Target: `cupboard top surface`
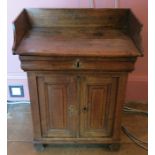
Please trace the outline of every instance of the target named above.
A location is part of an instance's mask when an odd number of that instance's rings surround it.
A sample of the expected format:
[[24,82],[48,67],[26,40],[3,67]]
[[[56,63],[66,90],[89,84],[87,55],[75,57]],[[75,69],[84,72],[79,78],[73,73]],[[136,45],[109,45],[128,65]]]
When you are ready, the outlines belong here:
[[[127,9],[68,9],[29,9],[23,11],[17,18],[14,22],[15,29],[14,32],[14,47],[13,45],[14,54],[25,55],[52,56],[79,56],[112,57],[134,57],[142,55],[140,48],[140,43],[139,34],[141,25],[137,19],[129,16],[130,11]],[[130,17],[133,22],[133,24],[129,21]],[[134,24],[134,28],[132,28]]]

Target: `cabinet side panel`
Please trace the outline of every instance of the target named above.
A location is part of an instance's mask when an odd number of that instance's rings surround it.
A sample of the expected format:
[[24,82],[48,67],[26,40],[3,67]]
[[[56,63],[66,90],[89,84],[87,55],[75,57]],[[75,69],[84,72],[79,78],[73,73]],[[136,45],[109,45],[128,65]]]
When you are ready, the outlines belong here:
[[116,102],[115,113],[114,118],[115,118],[114,123],[113,134],[114,132],[113,139],[114,140],[118,140],[118,141],[120,140],[121,126],[121,116],[123,107],[125,100],[126,87],[128,75],[127,73],[124,73],[124,75],[120,76],[118,80],[117,93],[116,98]]
[[15,50],[16,50],[21,41],[26,33],[31,29],[31,25],[28,18],[26,10],[23,10],[19,15],[14,21],[13,24],[14,40],[14,41],[12,49],[13,50],[13,54],[17,54]]
[[29,73],[28,71],[28,82],[30,95],[31,107],[32,117],[33,125],[34,139],[40,138],[41,136],[41,130],[40,117],[40,113],[38,99],[38,93],[37,89],[38,91],[37,85],[35,73]]

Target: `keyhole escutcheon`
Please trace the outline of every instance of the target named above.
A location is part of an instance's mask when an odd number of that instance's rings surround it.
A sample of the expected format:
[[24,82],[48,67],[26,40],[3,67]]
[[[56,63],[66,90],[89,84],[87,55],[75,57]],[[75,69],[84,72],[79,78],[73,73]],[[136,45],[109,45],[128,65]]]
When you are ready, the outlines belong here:
[[75,66],[76,68],[80,68],[80,59],[76,59]]

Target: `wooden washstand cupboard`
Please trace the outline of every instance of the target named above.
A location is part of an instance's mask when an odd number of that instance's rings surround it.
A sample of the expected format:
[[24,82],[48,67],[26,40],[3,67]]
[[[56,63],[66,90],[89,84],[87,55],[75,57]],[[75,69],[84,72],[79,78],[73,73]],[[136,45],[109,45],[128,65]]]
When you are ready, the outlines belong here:
[[142,56],[141,41],[140,33],[142,26],[130,9],[34,9],[30,9],[24,9],[14,21],[14,43],[13,48],[14,54],[19,55],[22,70],[27,71],[31,104],[33,122],[34,136],[34,144],[36,148],[42,150],[44,144],[48,144],[53,143],[57,144],[64,143],[101,144],[107,144],[110,149],[118,149],[120,142],[121,120],[121,112],[125,97],[125,93],[128,73],[133,71],[137,57]]

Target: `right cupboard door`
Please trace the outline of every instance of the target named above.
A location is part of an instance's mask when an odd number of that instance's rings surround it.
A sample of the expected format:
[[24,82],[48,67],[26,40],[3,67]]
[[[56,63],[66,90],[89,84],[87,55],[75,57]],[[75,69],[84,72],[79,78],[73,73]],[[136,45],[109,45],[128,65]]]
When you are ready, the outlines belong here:
[[80,94],[81,98],[80,105],[80,136],[83,137],[92,137],[96,138],[107,137],[111,137],[112,135],[113,126],[114,122],[114,117],[116,102],[117,95],[118,77],[106,76],[100,75],[96,76],[92,75],[87,75],[89,76],[84,76],[81,81],[81,90]]

